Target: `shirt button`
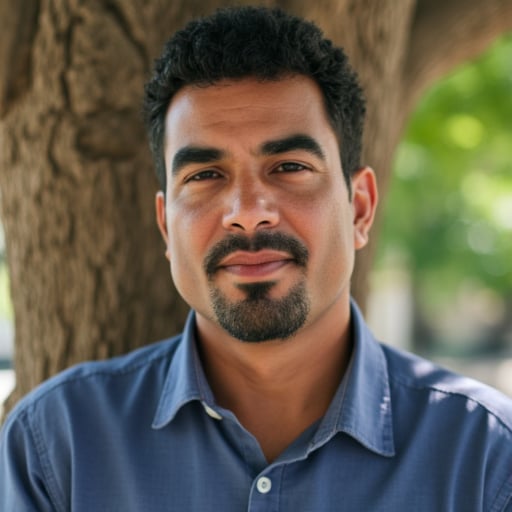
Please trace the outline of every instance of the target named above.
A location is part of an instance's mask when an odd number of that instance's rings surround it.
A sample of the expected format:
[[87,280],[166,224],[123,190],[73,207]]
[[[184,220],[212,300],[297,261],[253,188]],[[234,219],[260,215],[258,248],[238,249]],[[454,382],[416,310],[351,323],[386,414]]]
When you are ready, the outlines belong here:
[[260,477],[257,482],[256,487],[259,492],[263,494],[267,493],[271,490],[272,484],[271,480],[267,477]]
[[219,413],[209,406],[204,402],[202,402],[202,404],[206,413],[211,417],[218,420],[222,420],[222,416]]

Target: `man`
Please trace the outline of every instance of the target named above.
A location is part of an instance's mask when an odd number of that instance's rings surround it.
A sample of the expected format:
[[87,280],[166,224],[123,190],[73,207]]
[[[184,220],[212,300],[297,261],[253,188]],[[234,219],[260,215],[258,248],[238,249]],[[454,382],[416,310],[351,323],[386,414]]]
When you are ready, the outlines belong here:
[[349,295],[354,252],[366,244],[377,201],[375,176],[359,163],[364,106],[361,91],[343,53],[325,40],[315,26],[276,10],[237,7],[191,23],[169,41],[146,89],[145,106],[151,143],[162,188],[156,198],[156,214],[175,284],[192,309],[183,335],[110,361],[83,364],[47,382],[17,405],[4,427],[0,448],[0,509],[7,511],[161,511],[369,511],[379,510],[450,511],[512,511],[512,407],[508,400],[492,390],[434,367],[428,362],[376,343]]

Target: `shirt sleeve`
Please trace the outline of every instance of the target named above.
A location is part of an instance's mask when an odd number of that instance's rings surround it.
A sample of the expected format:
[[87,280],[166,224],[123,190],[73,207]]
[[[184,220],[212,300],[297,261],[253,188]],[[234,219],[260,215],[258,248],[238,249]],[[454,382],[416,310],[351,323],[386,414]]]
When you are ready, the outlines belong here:
[[26,412],[22,412],[7,419],[0,433],[0,510],[4,512],[55,512],[61,509],[54,506],[53,501],[50,495],[40,457],[33,434],[28,423]]

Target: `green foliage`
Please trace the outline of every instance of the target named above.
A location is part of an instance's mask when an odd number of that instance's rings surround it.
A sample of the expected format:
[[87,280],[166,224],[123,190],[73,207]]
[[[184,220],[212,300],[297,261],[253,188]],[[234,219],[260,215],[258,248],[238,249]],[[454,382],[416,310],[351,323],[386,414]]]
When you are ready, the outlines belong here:
[[444,302],[452,296],[460,283],[469,278],[500,293],[512,290],[512,34],[502,39],[477,61],[467,64],[433,87],[423,98],[410,122],[405,136],[397,151],[394,168],[394,179],[386,203],[379,262],[395,252],[405,255],[421,295],[428,301]]

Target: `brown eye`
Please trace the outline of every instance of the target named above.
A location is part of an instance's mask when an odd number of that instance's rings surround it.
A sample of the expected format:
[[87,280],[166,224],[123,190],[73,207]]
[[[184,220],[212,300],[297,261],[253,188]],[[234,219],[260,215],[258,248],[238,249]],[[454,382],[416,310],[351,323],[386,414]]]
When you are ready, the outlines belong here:
[[196,173],[188,177],[185,181],[185,183],[201,181],[209,180],[213,179],[217,179],[221,176],[220,175],[217,171],[212,169],[207,169],[209,170],[204,170]]
[[292,173],[301,171],[306,170],[309,168],[302,164],[295,162],[285,162],[280,164],[274,169],[274,171],[280,173]]

